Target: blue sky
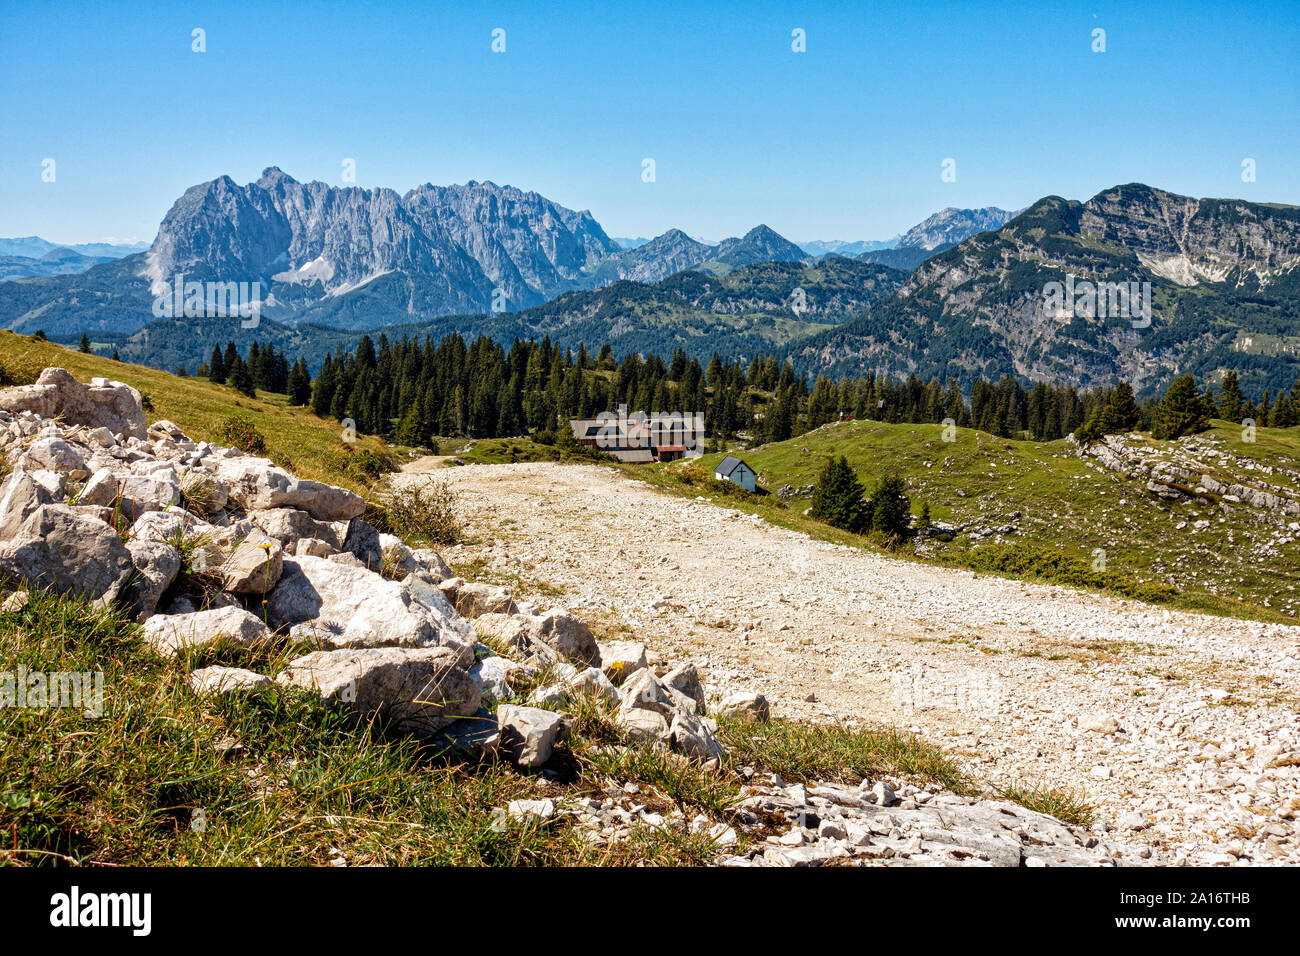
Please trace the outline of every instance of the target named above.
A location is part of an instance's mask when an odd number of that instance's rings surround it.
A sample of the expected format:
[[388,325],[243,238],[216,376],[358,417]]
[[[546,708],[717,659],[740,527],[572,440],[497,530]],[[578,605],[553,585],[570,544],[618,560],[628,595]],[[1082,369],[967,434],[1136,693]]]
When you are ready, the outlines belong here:
[[[1110,184],[1141,181],[1182,193],[1300,204],[1300,3],[1286,3],[788,3],[382,3],[90,4],[2,0],[0,24],[0,236],[37,234],[61,242],[153,238],[159,220],[186,187],[226,173],[242,184],[273,164],[297,178],[341,184],[342,160],[356,159],[356,185],[396,188],[486,179],[533,189],[566,206],[589,209],[612,236],[652,236],[674,226],[713,239],[742,233],[762,221],[795,240],[888,238],[943,206],[1023,206],[1048,193],[1084,199]],[[191,30],[205,29],[207,53],[191,52]],[[491,31],[506,29],[506,52],[491,52]],[[1106,30],[1106,52],[1091,52],[1093,29]],[[806,31],[806,53],[790,49],[795,27]],[[1241,162],[1256,160],[1256,182],[1242,182]],[[642,160],[655,159],[656,181],[642,182]],[[955,159],[956,181],[941,181],[943,159]],[[45,158],[55,159],[55,182],[41,181]]]

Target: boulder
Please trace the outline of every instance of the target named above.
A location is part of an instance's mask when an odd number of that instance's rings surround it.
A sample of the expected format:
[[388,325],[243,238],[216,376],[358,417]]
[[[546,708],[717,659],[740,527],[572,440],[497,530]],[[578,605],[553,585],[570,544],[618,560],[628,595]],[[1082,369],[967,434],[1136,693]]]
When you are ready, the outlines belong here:
[[53,498],[55,503],[64,502],[67,496],[68,480],[63,474],[46,469],[36,469],[29,473],[31,478],[47,490]]
[[45,485],[35,479],[28,470],[20,466],[14,469],[0,486],[0,540],[7,540],[16,536],[26,521],[38,508],[55,503],[55,497]]
[[664,684],[648,668],[635,673],[622,685],[620,711],[636,709],[654,711],[669,721],[677,714],[695,715],[695,701],[675,689]]
[[355,555],[363,566],[370,570],[377,572],[381,570],[383,565],[383,554],[378,531],[370,524],[359,518],[355,518],[347,523],[346,531],[343,536],[342,551]]
[[275,539],[287,550],[295,550],[298,542],[305,539],[316,539],[328,545],[327,554],[340,550],[341,542],[333,523],[316,520],[305,511],[285,507],[250,511],[247,516],[250,521],[266,534]]
[[111,448],[117,444],[117,440],[113,432],[108,428],[101,426],[92,428],[83,426],[81,433],[86,441],[91,442],[105,448]]
[[582,665],[600,667],[601,655],[595,639],[589,627],[579,618],[567,611],[559,609],[553,609],[543,614],[524,618],[524,635],[530,643],[547,645],[565,659]]
[[365,507],[365,499],[345,489],[306,479],[300,479],[274,464],[268,459],[242,455],[216,461],[214,467],[215,474],[227,488],[229,497],[247,511],[281,507],[299,508],[317,519],[327,521],[347,520],[361,515]]
[[468,655],[471,664],[475,637],[467,622],[458,619],[441,595],[412,589],[361,568],[350,567],[320,558],[303,556],[283,560],[280,580],[267,599],[268,621],[276,628],[296,626],[293,633],[317,640],[323,648],[451,646]]
[[669,742],[673,750],[698,759],[707,760],[724,756],[726,751],[714,734],[714,728],[708,720],[693,714],[676,713],[673,718],[668,731]]
[[508,589],[479,582],[468,582],[463,578],[455,577],[440,581],[438,586],[458,613],[470,619],[489,613],[507,614],[516,613],[517,608]]
[[662,680],[665,685],[675,690],[695,702],[695,712],[703,715],[705,708],[705,692],[694,664],[688,662],[677,667],[665,674]]
[[108,507],[114,506],[120,494],[120,482],[117,476],[108,468],[104,467],[96,470],[82,487],[77,499],[79,504],[97,505]]
[[156,541],[170,543],[184,539],[211,538],[218,530],[206,521],[182,509],[176,508],[165,511],[154,511],[146,512],[132,522],[128,532],[130,538],[142,541]]
[[181,500],[180,488],[177,483],[165,477],[157,477],[131,474],[122,476],[119,482],[118,489],[121,510],[131,520],[135,520],[145,513],[179,508]]
[[35,384],[0,389],[0,408],[14,414],[27,411],[47,420],[59,419],[65,423],[107,428],[116,435],[144,439],[146,435],[146,424],[140,393],[129,385],[103,378],[94,378],[89,385],[83,384],[63,368],[45,368]]
[[480,637],[490,639],[504,645],[519,646],[526,642],[521,639],[525,629],[525,617],[521,615],[491,613],[475,617],[472,627]]
[[615,717],[615,724],[633,740],[658,741],[666,738],[669,730],[669,724],[660,713],[650,710],[631,708],[620,708]]
[[602,669],[612,682],[620,684],[637,671],[647,667],[646,645],[638,642],[620,641],[598,644]]
[[417,562],[411,549],[400,539],[390,534],[378,534],[379,542],[382,553],[382,558],[384,571],[387,576],[399,579],[416,572],[424,570],[423,566]]
[[535,690],[529,697],[529,702],[538,706],[550,708],[561,708],[567,706],[574,698],[585,697],[614,706],[620,704],[620,696],[618,690],[599,668],[590,667],[559,683]]
[[185,442],[189,440],[177,424],[168,420],[160,420],[147,427],[147,438],[156,441],[165,439],[178,443]]
[[512,694],[511,681],[513,663],[502,657],[493,655],[479,659],[470,669],[470,675],[480,690],[482,703],[491,703],[506,699]]
[[126,544],[135,569],[135,574],[130,581],[125,593],[126,600],[135,612],[135,620],[142,622],[154,615],[161,597],[174,581],[182,568],[182,557],[171,545],[158,541],[129,540]]
[[437,581],[442,581],[454,577],[453,572],[441,556],[432,549],[413,549],[410,553],[425,574]]
[[753,720],[759,722],[765,722],[770,719],[770,706],[764,695],[760,693],[750,692],[737,692],[726,697],[715,709],[715,713],[719,716]]
[[74,511],[105,523],[116,528],[116,520],[118,516],[114,510],[110,508],[101,506],[76,504],[70,506]]
[[217,575],[223,589],[235,594],[248,595],[263,595],[275,587],[281,577],[283,565],[283,550],[278,541],[259,532],[255,532],[238,544],[217,570]]
[[253,691],[274,686],[274,682],[267,676],[242,668],[222,666],[210,666],[194,670],[188,677],[188,683],[192,690],[200,694],[210,694]]
[[196,612],[153,616],[144,621],[144,640],[159,653],[175,656],[188,649],[199,648],[220,640],[246,645],[254,645],[272,640],[270,630],[259,618],[240,607],[220,607]]
[[502,704],[497,710],[498,732],[497,752],[522,767],[539,768],[549,761],[562,726],[562,720],[558,714],[537,708]]
[[115,531],[107,524],[64,505],[50,504],[35,508],[14,536],[0,544],[0,576],[23,579],[32,587],[49,588],[106,604],[115,599],[134,571],[131,555]]
[[364,715],[377,714],[402,730],[422,735],[434,734],[459,719],[477,713],[481,695],[457,651],[441,647],[417,648],[379,647],[314,652],[292,660],[276,680],[286,685],[317,690],[324,699],[339,702]]
[[326,558],[335,552],[334,548],[326,542],[316,538],[299,538],[293,547],[293,555],[298,556],[304,556]]
[[187,509],[205,515],[214,515],[224,509],[228,501],[228,493],[224,484],[212,474],[200,468],[192,468],[185,471],[180,480],[181,496]]
[[51,470],[73,480],[80,480],[88,477],[87,456],[85,451],[57,436],[47,436],[38,439],[27,448],[23,455],[24,462],[31,468]]

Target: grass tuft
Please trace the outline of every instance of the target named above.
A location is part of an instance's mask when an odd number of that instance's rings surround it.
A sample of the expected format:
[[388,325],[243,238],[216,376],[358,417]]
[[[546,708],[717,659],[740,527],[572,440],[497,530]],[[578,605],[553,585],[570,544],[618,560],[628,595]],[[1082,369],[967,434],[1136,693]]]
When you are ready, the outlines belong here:
[[1087,827],[1096,821],[1096,806],[1089,802],[1083,793],[1070,789],[1054,788],[1043,785],[1015,783],[997,791],[1000,796],[1030,810],[1046,814],[1069,824]]

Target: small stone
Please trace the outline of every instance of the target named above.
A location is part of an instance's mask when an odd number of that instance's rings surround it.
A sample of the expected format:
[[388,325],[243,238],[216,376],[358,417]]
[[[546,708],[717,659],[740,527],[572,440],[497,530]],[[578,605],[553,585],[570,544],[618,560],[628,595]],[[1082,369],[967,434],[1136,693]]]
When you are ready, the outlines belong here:
[[242,668],[219,666],[211,666],[194,670],[188,677],[188,682],[192,690],[201,694],[223,693],[254,690],[274,686],[274,682],[267,676]]
[[550,759],[562,722],[557,714],[537,708],[512,705],[501,705],[497,711],[500,739],[497,746],[498,751],[521,767],[541,767]]
[[889,806],[896,802],[897,798],[894,788],[888,783],[884,781],[878,781],[870,788],[869,795],[873,802],[880,806]]
[[1120,730],[1120,723],[1112,716],[1096,713],[1083,715],[1079,718],[1078,726],[1081,731],[1085,731],[1108,735],[1116,733]]

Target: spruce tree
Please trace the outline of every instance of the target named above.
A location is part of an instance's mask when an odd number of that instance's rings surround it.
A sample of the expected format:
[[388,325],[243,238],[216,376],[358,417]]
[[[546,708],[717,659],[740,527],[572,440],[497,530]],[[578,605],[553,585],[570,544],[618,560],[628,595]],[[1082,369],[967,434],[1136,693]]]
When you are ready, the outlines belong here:
[[837,459],[829,457],[819,477],[812,500],[811,516],[841,529],[860,534],[866,529],[868,517],[863,506],[864,489],[849,465],[845,456],[841,456]]
[[1239,422],[1242,417],[1242,395],[1240,389],[1238,376],[1236,370],[1230,370],[1225,374],[1222,384],[1218,411],[1222,418],[1234,422]]
[[872,494],[870,505],[872,530],[891,540],[900,540],[909,534],[910,514],[910,501],[906,493],[906,485],[904,479],[896,474],[886,474],[879,479]]
[[249,397],[256,397],[256,390],[252,374],[247,365],[242,359],[236,356],[234,365],[229,371],[227,378],[229,384],[239,392]]
[[1153,416],[1152,437],[1162,440],[1172,439],[1205,430],[1208,426],[1208,422],[1194,376],[1190,374],[1175,379],[1158,405]]
[[214,345],[211,358],[208,364],[209,371],[208,376],[211,381],[216,384],[224,384],[226,379],[227,373],[226,366],[219,346]]

